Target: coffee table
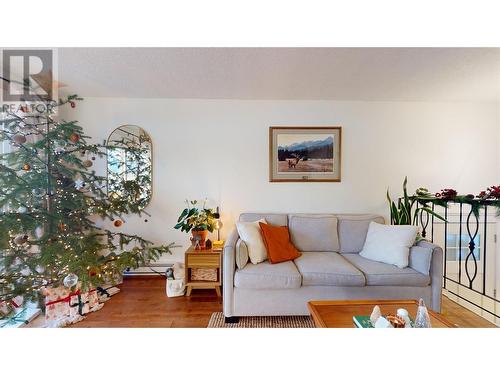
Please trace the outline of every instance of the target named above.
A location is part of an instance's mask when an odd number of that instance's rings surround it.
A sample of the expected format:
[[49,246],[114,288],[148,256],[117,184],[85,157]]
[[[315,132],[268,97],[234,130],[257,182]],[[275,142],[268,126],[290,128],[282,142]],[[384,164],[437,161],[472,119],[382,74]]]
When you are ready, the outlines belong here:
[[[383,314],[395,314],[398,308],[403,308],[407,310],[412,318],[414,319],[416,315],[418,304],[417,300],[353,300],[349,301],[312,301],[308,302],[308,307],[317,328],[354,328],[353,316],[360,315],[370,315],[375,305],[379,306]],[[449,322],[440,314],[433,311],[428,308],[431,324],[433,328],[444,328],[455,327]]]

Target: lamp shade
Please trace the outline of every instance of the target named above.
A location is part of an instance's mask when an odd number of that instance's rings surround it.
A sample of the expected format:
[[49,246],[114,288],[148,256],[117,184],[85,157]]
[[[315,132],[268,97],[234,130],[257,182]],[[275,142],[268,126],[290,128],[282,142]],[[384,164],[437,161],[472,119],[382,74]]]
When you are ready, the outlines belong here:
[[223,224],[221,220],[220,219],[216,219],[214,222],[214,229],[216,230],[220,230],[223,226]]

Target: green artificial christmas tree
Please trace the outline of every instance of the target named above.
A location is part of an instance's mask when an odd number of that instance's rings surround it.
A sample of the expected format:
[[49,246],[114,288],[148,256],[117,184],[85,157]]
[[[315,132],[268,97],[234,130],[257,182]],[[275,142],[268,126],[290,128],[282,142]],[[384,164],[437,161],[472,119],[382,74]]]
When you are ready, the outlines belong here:
[[[103,284],[120,274],[127,268],[139,267],[159,258],[164,253],[169,253],[173,244],[156,246],[142,237],[119,232],[119,228],[124,221],[123,216],[131,213],[142,214],[148,193],[141,190],[142,182],[118,181],[114,175],[111,184],[121,184],[121,193],[108,195],[107,177],[99,176],[92,169],[92,158],[105,156],[109,152],[141,153],[142,149],[127,144],[101,145],[90,144],[77,122],[58,119],[55,111],[62,106],[69,105],[74,108],[81,98],[73,94],[55,103],[44,103],[55,108],[45,113],[34,113],[21,106],[18,111],[5,112],[0,120],[0,142],[9,142],[11,151],[0,156],[0,301],[6,301],[20,295],[32,300],[39,300],[41,290],[45,287],[65,285],[73,288],[77,283],[83,290]],[[110,230],[97,224],[98,218],[101,222],[112,221],[116,230]],[[142,155],[137,155],[136,159],[140,168]]]

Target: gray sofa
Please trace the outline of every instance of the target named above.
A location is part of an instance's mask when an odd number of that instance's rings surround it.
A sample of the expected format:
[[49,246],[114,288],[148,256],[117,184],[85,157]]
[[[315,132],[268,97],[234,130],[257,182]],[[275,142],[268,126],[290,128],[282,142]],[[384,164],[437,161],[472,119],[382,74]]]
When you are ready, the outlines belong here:
[[397,299],[416,299],[423,298],[426,304],[435,311],[440,312],[441,304],[443,252],[441,248],[424,240],[410,249],[409,267],[401,269],[395,266],[369,260],[362,257],[358,254],[363,247],[370,221],[384,223],[383,217],[375,215],[354,214],[350,215],[322,214],[274,214],[242,213],[239,221],[256,221],[264,217],[270,225],[288,226],[292,242],[302,252],[302,256],[293,261],[276,264],[271,264],[267,261],[256,265],[248,263],[241,269],[237,268],[235,260],[236,245],[239,239],[238,233],[235,228],[227,239],[224,247],[223,276],[223,308],[226,321],[235,321],[240,316],[309,315],[306,302],[314,300]]

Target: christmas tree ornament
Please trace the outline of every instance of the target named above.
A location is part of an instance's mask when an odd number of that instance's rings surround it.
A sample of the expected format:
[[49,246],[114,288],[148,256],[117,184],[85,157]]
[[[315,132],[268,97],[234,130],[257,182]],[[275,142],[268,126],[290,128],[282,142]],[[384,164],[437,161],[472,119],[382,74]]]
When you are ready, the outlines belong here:
[[77,133],[72,133],[69,137],[70,142],[75,143],[79,141],[80,137]]
[[14,243],[17,245],[22,245],[27,242],[28,238],[29,238],[28,235],[24,234],[23,234],[16,236],[14,239]]
[[43,237],[44,233],[45,232],[43,227],[41,226],[40,226],[35,229],[35,237],[36,235],[37,239],[39,239]]
[[115,227],[121,227],[123,223],[123,221],[119,219],[118,219],[116,220],[115,220],[113,224],[114,224]]
[[41,265],[37,265],[35,268],[35,271],[40,274],[44,273],[45,271],[45,267]]
[[82,179],[77,179],[74,184],[76,189],[79,190],[83,189],[84,188],[86,184],[85,183]]
[[69,288],[73,287],[77,284],[78,280],[78,276],[77,275],[73,273],[69,273],[63,280],[63,283],[65,287]]
[[12,139],[13,141],[18,144],[22,144],[26,143],[27,139],[26,138],[23,134],[17,134],[12,137]]
[[35,197],[41,197],[44,193],[45,192],[41,189],[39,188],[35,188],[31,190],[33,191],[32,192]]
[[26,163],[26,165],[25,163],[22,167],[22,170],[27,171],[28,171],[32,168],[31,167],[30,165]]
[[75,108],[76,107],[76,103],[72,101],[70,103],[71,108]]
[[88,168],[92,166],[93,164],[94,163],[90,160],[86,160],[82,162],[82,165],[86,168]]
[[62,222],[61,221],[58,225],[58,228],[61,232],[65,231],[66,227],[66,224]]
[[94,155],[93,157],[92,155],[91,160],[95,161],[96,159]]
[[27,208],[24,206],[20,206],[17,210],[18,213],[23,214],[27,212]]

